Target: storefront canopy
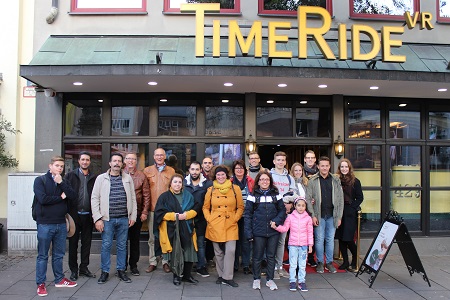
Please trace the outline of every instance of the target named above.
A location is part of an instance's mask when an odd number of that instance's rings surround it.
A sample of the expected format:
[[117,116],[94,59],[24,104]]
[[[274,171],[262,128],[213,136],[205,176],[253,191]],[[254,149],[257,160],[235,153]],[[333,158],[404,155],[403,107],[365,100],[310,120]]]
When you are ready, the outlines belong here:
[[[195,37],[141,36],[50,36],[28,65],[22,65],[20,71],[21,76],[43,88],[51,88],[58,92],[154,92],[167,91],[233,93],[255,92],[259,93],[318,94],[317,88],[318,84],[327,84],[328,88],[319,93],[326,94],[338,94],[368,96],[387,96],[449,98],[443,93],[438,93],[436,89],[444,87],[450,88],[450,45],[403,44],[402,47],[393,49],[394,55],[406,55],[406,63],[385,63],[379,58],[366,62],[346,60],[325,60],[313,41],[308,42],[308,59],[297,59],[298,47],[297,40],[289,40],[289,44],[279,44],[280,50],[288,50],[293,52],[293,59],[274,59],[270,60],[266,57],[256,58],[249,54],[246,58],[238,53],[236,58],[223,57],[213,58],[211,53],[212,41],[205,38],[205,57],[199,58],[195,56]],[[361,54],[370,50],[370,43],[361,43]],[[376,95],[363,82],[380,87]],[[227,81],[235,83],[232,89],[222,86]],[[337,42],[327,41],[332,49],[337,49]],[[286,83],[287,87],[280,91],[277,83]],[[148,86],[149,81],[159,82],[157,86]],[[83,82],[83,86],[73,86],[76,81]],[[263,40],[263,49],[267,49],[267,41]],[[436,95],[430,95],[430,91],[436,91]]]

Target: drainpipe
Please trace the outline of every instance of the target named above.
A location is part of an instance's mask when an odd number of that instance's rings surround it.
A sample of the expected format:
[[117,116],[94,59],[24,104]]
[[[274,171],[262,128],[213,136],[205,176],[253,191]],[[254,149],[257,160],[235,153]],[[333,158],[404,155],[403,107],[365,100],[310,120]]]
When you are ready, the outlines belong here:
[[48,24],[52,24],[56,18],[58,14],[58,0],[52,0],[52,6],[50,12],[50,13],[46,18],[46,20]]

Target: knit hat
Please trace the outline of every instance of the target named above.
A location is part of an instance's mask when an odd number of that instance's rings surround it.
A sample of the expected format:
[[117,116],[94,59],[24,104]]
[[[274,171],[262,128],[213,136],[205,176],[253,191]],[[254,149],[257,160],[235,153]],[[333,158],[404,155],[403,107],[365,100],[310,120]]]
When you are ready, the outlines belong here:
[[228,174],[228,171],[225,167],[219,166],[215,169],[215,174],[213,175],[217,175],[218,172],[225,172],[223,173]]
[[296,206],[296,204],[300,201],[304,201],[306,205],[306,199],[304,197],[300,196],[298,196],[298,197],[294,199],[294,206]]

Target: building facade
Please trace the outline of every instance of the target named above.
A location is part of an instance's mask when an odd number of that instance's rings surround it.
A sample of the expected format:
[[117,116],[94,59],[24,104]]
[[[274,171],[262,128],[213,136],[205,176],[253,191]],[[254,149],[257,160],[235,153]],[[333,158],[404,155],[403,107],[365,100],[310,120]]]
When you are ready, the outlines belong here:
[[449,16],[444,1],[404,1],[400,7],[394,3],[378,6],[370,1],[306,1],[308,5],[297,10],[297,5],[289,6],[290,1],[220,1],[220,9],[208,6],[204,14],[195,6],[183,6],[187,1],[166,0],[101,1],[71,1],[53,2],[59,8],[52,24],[45,22],[51,8],[41,3],[35,7],[33,59],[20,67],[20,75],[36,86],[36,127],[34,172],[45,172],[50,156],[63,154],[66,159],[66,171],[75,168],[80,150],[91,151],[95,169],[99,172],[107,169],[109,154],[114,151],[137,151],[140,169],[152,163],[152,151],[160,146],[178,157],[178,167],[185,171],[190,162],[211,156],[214,162],[229,164],[235,159],[246,158],[245,143],[250,137],[256,140],[263,165],[271,168],[274,153],[280,149],[288,154],[288,163],[302,162],[305,151],[312,149],[317,156],[331,156],[335,168],[339,160],[334,151],[335,140],[344,141],[344,156],[351,159],[364,190],[362,233],[372,237],[387,212],[393,208],[404,218],[410,232],[417,236],[448,236],[450,232],[450,204],[446,196],[450,191],[450,107],[448,103],[450,83],[450,47],[446,38],[450,33]]

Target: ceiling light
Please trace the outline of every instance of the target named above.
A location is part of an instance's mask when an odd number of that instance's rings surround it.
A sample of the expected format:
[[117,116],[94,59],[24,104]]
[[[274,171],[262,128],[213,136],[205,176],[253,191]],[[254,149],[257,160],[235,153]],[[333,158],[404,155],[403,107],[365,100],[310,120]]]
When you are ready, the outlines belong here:
[[405,107],[408,105],[406,103],[403,103],[399,104],[399,107]]
[[147,85],[154,86],[158,84],[159,83],[152,81],[151,81],[147,83],[149,84]]
[[78,86],[80,86],[84,84],[81,82],[73,82],[73,85]]
[[322,84],[317,87],[321,88],[327,88],[327,85],[326,84]]
[[301,102],[300,100],[300,104],[306,104],[309,102],[305,100],[302,100]]
[[266,102],[270,104],[274,103],[274,100],[267,100]]
[[447,88],[442,88],[438,89],[438,92],[446,92],[447,90]]
[[159,102],[167,102],[168,100],[164,98],[159,100],[161,101]]
[[287,84],[283,83],[281,83],[277,85],[279,86],[277,87],[287,87]]
[[224,99],[223,98],[222,103],[228,103],[230,101],[228,99]]
[[98,102],[102,103],[104,100],[102,99],[98,99]]
[[229,87],[233,86],[233,83],[228,82],[223,84],[225,85],[223,86]]
[[370,89],[373,90],[377,90],[380,88],[377,86],[371,86]]

